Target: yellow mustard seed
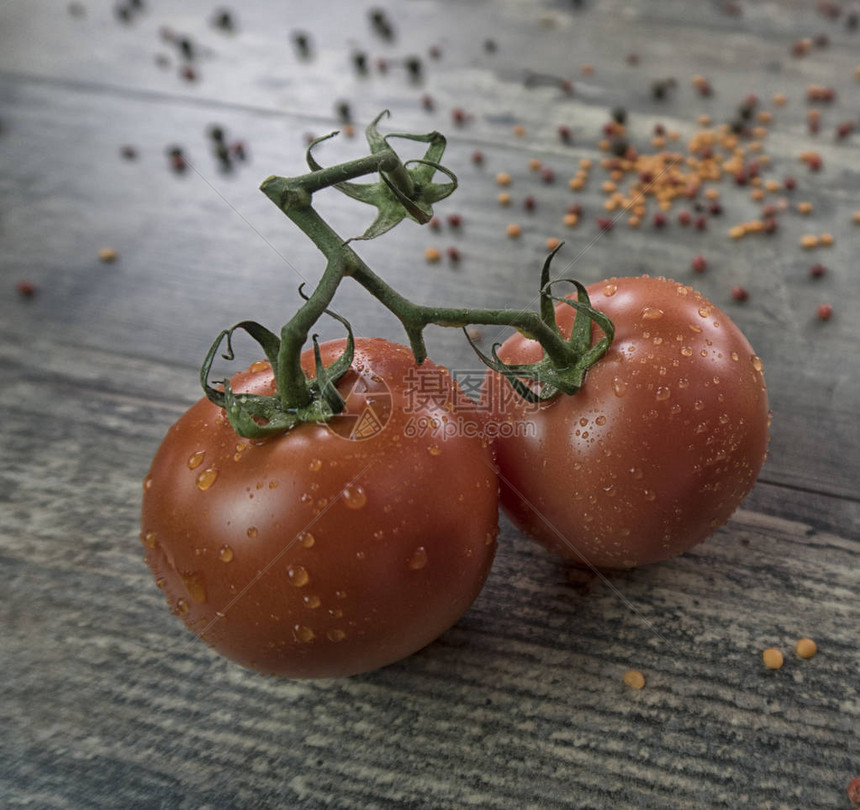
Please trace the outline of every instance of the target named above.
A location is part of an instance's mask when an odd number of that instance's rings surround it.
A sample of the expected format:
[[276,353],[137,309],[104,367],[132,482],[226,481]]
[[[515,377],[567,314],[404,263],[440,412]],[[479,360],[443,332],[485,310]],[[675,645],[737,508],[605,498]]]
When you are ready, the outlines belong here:
[[551,237],[546,240],[545,246],[547,250],[551,251],[556,249],[561,244],[561,240],[555,237]]
[[496,180],[497,184],[504,186],[510,185],[512,181],[511,175],[506,172],[501,172],[496,175]]
[[815,641],[809,638],[802,638],[797,641],[795,648],[796,654],[803,659],[810,659],[816,655],[817,651],[817,645]]
[[784,660],[782,652],[775,648],[768,648],[763,651],[762,656],[763,661],[766,667],[774,670],[779,669],[782,667]]
[[429,247],[425,249],[425,259],[429,262],[437,262],[441,259],[441,254],[438,248],[433,247]]
[[497,198],[498,203],[503,206],[508,206],[511,202],[511,195],[506,192],[500,192]]
[[822,233],[819,238],[819,242],[822,246],[831,247],[834,241],[834,237],[829,233]]
[[118,257],[118,253],[115,249],[111,248],[102,248],[98,253],[99,260],[105,263],[112,263],[116,261]]
[[643,674],[637,670],[631,669],[626,672],[623,677],[623,682],[633,689],[638,690],[642,689],[645,684],[645,679]]
[[506,233],[508,237],[514,239],[518,238],[521,234],[522,230],[520,225],[515,223],[510,223],[506,229]]
[[802,237],[800,241],[800,245],[802,248],[807,250],[812,249],[818,246],[820,242],[819,236],[808,234]]
[[579,221],[578,215],[574,213],[569,213],[564,216],[563,221],[565,226],[569,227],[573,227],[577,225]]

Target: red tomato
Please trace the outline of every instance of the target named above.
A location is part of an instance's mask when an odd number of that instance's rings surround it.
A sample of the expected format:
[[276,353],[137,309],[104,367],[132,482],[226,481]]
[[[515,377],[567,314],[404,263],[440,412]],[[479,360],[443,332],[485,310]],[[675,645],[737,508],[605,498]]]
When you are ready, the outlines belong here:
[[[539,407],[516,400],[494,415],[505,430],[498,429],[497,455],[503,509],[520,529],[553,551],[577,563],[601,569],[627,568],[670,558],[699,543],[727,521],[753,485],[766,456],[770,416],[761,362],[738,327],[720,310],[691,288],[663,278],[615,278],[587,288],[594,307],[606,313],[616,326],[615,339],[606,355],[588,371],[583,388],[573,396],[561,395]],[[503,344],[498,354],[505,363],[528,363],[541,359],[540,345],[517,334]],[[555,311],[562,333],[569,335],[576,310],[560,302]],[[492,374],[492,385],[505,384],[498,375]]]
[[[328,425],[304,423],[282,435],[260,441],[244,440],[232,430],[222,410],[203,398],[174,424],[157,452],[143,488],[142,535],[147,561],[174,612],[217,651],[247,667],[287,677],[346,676],[392,663],[427,645],[458,620],[479,594],[496,551],[498,488],[491,449],[481,435],[481,422],[462,408],[461,395],[446,371],[429,362],[418,368],[408,349],[379,339],[357,339],[352,367],[337,384],[348,408]],[[271,394],[274,389],[270,365],[260,362],[232,378],[236,391]],[[344,350],[343,340],[322,345],[322,361],[328,366]],[[313,373],[313,354],[303,354],[305,372]]]

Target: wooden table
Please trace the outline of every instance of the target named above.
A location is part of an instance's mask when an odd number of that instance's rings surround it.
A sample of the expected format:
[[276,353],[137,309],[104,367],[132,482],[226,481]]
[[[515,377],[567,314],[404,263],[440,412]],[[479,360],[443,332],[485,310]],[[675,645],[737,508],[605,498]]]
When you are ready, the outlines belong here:
[[[2,405],[0,663],[0,806],[37,808],[420,807],[849,808],[846,785],[860,773],[858,644],[860,539],[860,367],[857,278],[860,133],[835,138],[837,124],[858,119],[860,42],[848,4],[837,17],[815,2],[693,4],[678,0],[505,2],[434,0],[386,4],[395,36],[385,39],[370,24],[373,3],[237,3],[232,32],[213,26],[216,3],[124,3],[125,21],[109,3],[28,0],[0,8],[0,401]],[[299,281],[319,278],[322,257],[256,188],[266,175],[301,173],[306,135],[333,131],[344,100],[360,132],[319,148],[326,164],[365,153],[360,129],[382,109],[390,109],[389,131],[445,131],[460,190],[437,207],[440,231],[408,223],[360,249],[367,262],[401,291],[422,302],[532,306],[548,237],[564,237],[566,270],[588,283],[611,275],[664,274],[696,286],[740,325],[764,362],[774,419],[770,455],[756,488],[727,526],[682,557],[585,586],[502,519],[499,553],[485,590],[465,617],[428,649],[380,671],[341,680],[279,682],[245,671],[213,653],[169,614],[142,560],[138,522],[142,478],[165,430],[199,394],[196,369],[217,331],[248,316],[276,329],[297,307]],[[796,179],[796,189],[767,191],[761,202],[730,176],[717,183],[724,214],[707,217],[707,231],[678,225],[676,201],[665,228],[628,228],[626,215],[603,237],[595,224],[604,203],[601,139],[612,108],[625,108],[630,141],[645,153],[661,123],[671,148],[684,151],[702,116],[728,123],[750,93],[760,98],[749,127],[771,114],[761,152],[765,180]],[[355,284],[346,283],[336,299],[359,333],[404,340],[398,323]],[[457,329],[428,332],[431,356],[456,369],[476,362]],[[369,210],[330,192],[323,207],[342,234],[358,234],[370,221]],[[727,230],[783,199],[778,233],[729,239]],[[211,125],[246,144],[248,159],[225,172],[212,152]],[[573,193],[567,183],[583,158],[595,163],[587,188]],[[426,246],[461,251],[460,264],[424,262]],[[760,654],[771,645],[786,652],[782,670],[766,670]],[[792,648],[803,635],[818,641],[818,656],[801,661]],[[498,171],[512,174],[511,206],[498,206]],[[802,235],[831,233],[833,246],[803,252]],[[808,105],[807,85],[833,88],[835,101]],[[578,227],[562,225],[566,206],[578,199],[585,208]],[[171,172],[167,149],[181,146],[191,168]],[[621,678],[630,667],[645,673],[645,689],[632,691]],[[824,160],[817,173],[797,158],[809,150]],[[809,134],[810,107],[821,108],[820,134]],[[555,183],[544,183],[529,160],[555,171]],[[653,83],[672,77],[677,83],[657,99]],[[308,35],[308,58],[294,46],[297,32]],[[519,240],[505,238],[510,221],[523,226]],[[695,255],[707,257],[706,273],[690,270]],[[831,320],[818,319],[821,303],[833,304]],[[416,78],[405,63],[414,54],[422,67]],[[367,72],[356,71],[357,52],[365,53]],[[811,278],[814,262],[829,272]]]

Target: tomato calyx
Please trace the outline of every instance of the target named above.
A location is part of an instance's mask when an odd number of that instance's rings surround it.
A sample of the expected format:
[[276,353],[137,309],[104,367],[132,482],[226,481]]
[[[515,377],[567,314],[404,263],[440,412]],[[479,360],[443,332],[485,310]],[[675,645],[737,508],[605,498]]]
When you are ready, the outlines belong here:
[[220,333],[210,348],[201,370],[201,384],[208,399],[223,409],[233,429],[244,438],[259,439],[285,432],[302,422],[325,422],[344,410],[345,403],[336,386],[337,382],[350,368],[354,354],[354,338],[349,321],[326,309],[327,314],[344,324],[347,330],[347,339],[343,353],[326,368],[322,363],[317,334],[312,335],[315,363],[315,376],[311,378],[304,377],[302,385],[307,404],[291,408],[280,394],[286,388],[279,388],[273,396],[234,392],[228,378],[213,382],[221,388],[213,387],[208,380],[212,365],[222,345],[226,340],[226,350],[220,354],[226,360],[231,361],[235,358],[232,342],[234,332],[241,329],[254,339],[263,349],[276,381],[280,378],[282,341],[273,333],[255,321],[243,321]]
[[[607,351],[614,337],[614,325],[606,315],[592,306],[585,285],[574,279],[548,279],[552,260],[560,249],[560,245],[549,254],[542,267],[540,299],[540,320],[562,340],[561,349],[544,343],[544,357],[539,361],[527,364],[509,364],[500,359],[497,352],[501,344],[497,343],[492,347],[492,357],[488,357],[475,344],[467,332],[466,337],[476,354],[489,368],[505,377],[522,398],[533,403],[548,401],[559,394],[574,395],[581,389],[587,372]],[[559,302],[576,309],[576,314],[569,338],[564,339],[557,323],[554,302]],[[553,285],[564,282],[573,284],[576,289],[576,298],[553,296],[552,291]],[[596,324],[603,333],[603,338],[592,344],[592,324]]]

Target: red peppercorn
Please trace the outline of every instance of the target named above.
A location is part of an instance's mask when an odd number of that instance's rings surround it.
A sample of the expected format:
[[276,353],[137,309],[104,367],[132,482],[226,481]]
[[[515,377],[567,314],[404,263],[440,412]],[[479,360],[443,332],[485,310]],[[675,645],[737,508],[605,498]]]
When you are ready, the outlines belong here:
[[654,179],[653,174],[649,171],[642,171],[639,175],[639,179],[642,184],[647,185],[652,183]]
[[707,268],[707,262],[704,256],[700,255],[696,255],[692,260],[691,265],[692,270],[698,273],[703,273]]
[[455,228],[459,228],[462,224],[462,216],[458,214],[450,214],[447,218],[447,222],[450,227]]
[[555,177],[554,173],[552,169],[548,167],[544,167],[541,171],[541,177],[542,181],[546,183],[550,183],[554,182]]
[[821,157],[817,154],[813,154],[807,158],[806,162],[810,171],[817,172],[822,168],[823,162]]
[[567,208],[567,214],[573,214],[577,216],[581,216],[583,212],[583,207],[580,202],[575,202],[570,204]]
[[741,186],[745,186],[747,182],[747,174],[743,171],[739,171],[735,173],[734,178],[736,185]]
[[27,280],[22,280],[17,282],[16,289],[19,295],[26,298],[32,298],[37,293],[38,289],[36,285],[32,282]]
[[612,219],[607,217],[599,217],[595,220],[598,227],[605,232],[608,232],[612,230],[614,226],[614,223]]
[[[435,107],[435,101],[433,97],[428,94],[424,94],[421,99],[422,105],[425,110],[432,111]],[[456,109],[452,115],[454,115],[454,120],[457,121],[456,115],[453,114],[457,112]]]
[[653,223],[654,227],[658,228],[662,228],[667,225],[668,221],[666,214],[662,212],[656,212],[653,217]]
[[468,115],[463,109],[459,108],[453,109],[451,114],[453,120],[455,124],[463,124],[467,119]]
[[843,140],[852,134],[855,129],[855,123],[852,121],[846,121],[837,126],[835,133],[838,140]]
[[683,210],[678,213],[678,222],[681,226],[686,227],[690,225],[692,221],[692,217],[689,211]]
[[563,142],[568,143],[572,140],[572,133],[571,128],[567,125],[559,125],[557,129],[558,136]]
[[824,303],[818,306],[817,313],[818,318],[823,321],[827,321],[830,320],[833,314],[833,309],[832,305]]
[[827,273],[827,268],[823,264],[819,263],[814,263],[810,268],[809,273],[811,277],[818,278],[823,276]]
[[860,777],[856,777],[847,785],[847,792],[849,800],[853,802],[856,805],[860,805]]
[[699,216],[694,219],[694,227],[699,231],[703,231],[707,230],[708,225],[708,221],[706,217],[702,215]]
[[740,286],[733,286],[731,292],[732,298],[739,302],[745,301],[748,299],[749,295],[747,291],[744,287]]
[[533,211],[536,207],[536,199],[532,196],[527,196],[523,202],[524,208],[528,211]]
[[195,81],[197,78],[197,74],[195,70],[192,66],[188,65],[183,65],[180,71],[181,77],[187,81]]
[[796,187],[796,180],[792,177],[784,177],[783,184],[784,188],[788,191],[793,191]]
[[776,219],[772,217],[769,217],[763,220],[762,228],[763,232],[767,234],[771,234],[777,231],[778,227],[778,223]]
[[435,230],[439,230],[441,226],[441,222],[438,218],[434,216],[430,220],[428,224],[431,229]]
[[446,252],[448,259],[452,262],[459,262],[461,257],[460,251],[456,247],[452,246],[447,248]]
[[660,123],[656,123],[653,130],[655,136],[663,136],[667,133],[664,125]]
[[472,155],[472,162],[477,165],[483,164],[484,160],[484,155],[480,150],[476,150]]

